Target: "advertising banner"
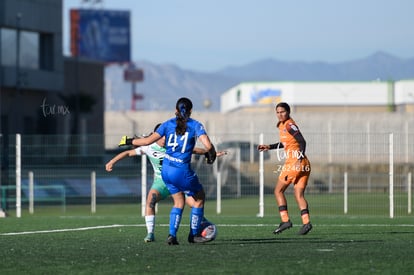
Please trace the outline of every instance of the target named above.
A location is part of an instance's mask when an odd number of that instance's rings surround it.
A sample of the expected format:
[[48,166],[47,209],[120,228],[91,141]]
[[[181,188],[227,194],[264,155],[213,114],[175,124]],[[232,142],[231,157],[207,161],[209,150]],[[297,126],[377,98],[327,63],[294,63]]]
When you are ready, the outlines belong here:
[[71,50],[72,56],[77,56],[105,62],[130,62],[130,11],[101,10],[87,9],[73,9],[70,11],[71,29]]

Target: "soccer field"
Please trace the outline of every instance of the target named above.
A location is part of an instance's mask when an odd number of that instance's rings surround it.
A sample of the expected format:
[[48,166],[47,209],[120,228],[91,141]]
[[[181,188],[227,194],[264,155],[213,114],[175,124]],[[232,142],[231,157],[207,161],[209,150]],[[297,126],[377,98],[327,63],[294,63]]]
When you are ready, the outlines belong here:
[[160,206],[157,218],[156,241],[152,243],[143,243],[146,232],[144,220],[140,215],[140,205],[100,205],[96,214],[88,213],[88,206],[71,206],[64,214],[59,207],[42,207],[33,215],[24,212],[22,218],[11,217],[0,220],[0,274],[192,274],[366,274],[370,273],[383,274],[412,274],[414,269],[414,222],[411,216],[393,218],[373,216],[329,215],[311,217],[314,228],[306,237],[297,235],[300,225],[300,219],[296,213],[292,213],[293,228],[278,235],[271,234],[279,220],[278,216],[268,215],[262,218],[235,212],[231,214],[216,215],[212,210],[206,209],[206,216],[218,226],[218,235],[215,241],[203,244],[191,244],[187,243],[188,225],[188,209],[186,209],[178,235],[179,246],[168,246],[165,241],[168,234],[168,212],[171,205],[167,202]]

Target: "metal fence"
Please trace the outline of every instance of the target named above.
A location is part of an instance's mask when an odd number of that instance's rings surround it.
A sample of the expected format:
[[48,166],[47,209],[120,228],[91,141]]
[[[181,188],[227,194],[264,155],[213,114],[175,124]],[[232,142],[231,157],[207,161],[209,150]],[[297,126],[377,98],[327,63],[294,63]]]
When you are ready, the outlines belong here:
[[[101,135],[84,137],[72,136],[46,136],[22,135],[19,143],[17,135],[7,137],[7,147],[3,136],[1,156],[2,162],[0,203],[3,209],[15,209],[17,196],[16,185],[20,177],[21,193],[21,202],[24,207],[30,207],[31,195],[37,204],[61,204],[64,212],[67,204],[90,204],[93,191],[90,183],[95,182],[96,203],[137,202],[150,186],[153,171],[149,164],[142,169],[143,159],[139,157],[125,159],[116,164],[114,171],[110,173],[105,171],[105,162],[126,148],[117,148],[105,149],[105,140],[111,137]],[[317,206],[319,214],[335,214],[352,213],[364,215],[411,215],[411,185],[414,168],[414,134],[406,131],[389,133],[383,132],[342,132],[336,131],[308,132],[304,133],[307,141],[307,153],[312,165],[312,172],[307,191],[307,198]],[[201,157],[194,156],[193,165],[206,189],[207,200],[234,199],[249,197],[265,196],[264,208],[275,208],[273,198],[273,188],[283,161],[280,156],[281,152],[274,150],[265,153],[261,163],[259,153],[256,148],[261,136],[264,144],[275,143],[275,130],[254,135],[243,133],[217,134],[213,137],[219,150],[228,150],[229,154],[218,159],[214,166],[206,165]],[[21,162],[17,163],[15,158],[21,155]],[[142,189],[144,181],[148,182],[148,186]],[[34,188],[29,188],[32,181]],[[290,187],[287,192],[293,192]]]

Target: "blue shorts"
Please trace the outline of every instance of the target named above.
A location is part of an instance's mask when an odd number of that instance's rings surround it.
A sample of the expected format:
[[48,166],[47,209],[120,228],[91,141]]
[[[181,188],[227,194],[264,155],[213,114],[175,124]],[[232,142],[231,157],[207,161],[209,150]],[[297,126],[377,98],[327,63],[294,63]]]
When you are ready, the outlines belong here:
[[199,181],[198,177],[192,169],[188,167],[178,167],[170,165],[165,165],[164,163],[162,171],[162,177],[169,191],[172,195],[179,192],[184,192],[187,196],[192,196],[196,194],[204,188]]

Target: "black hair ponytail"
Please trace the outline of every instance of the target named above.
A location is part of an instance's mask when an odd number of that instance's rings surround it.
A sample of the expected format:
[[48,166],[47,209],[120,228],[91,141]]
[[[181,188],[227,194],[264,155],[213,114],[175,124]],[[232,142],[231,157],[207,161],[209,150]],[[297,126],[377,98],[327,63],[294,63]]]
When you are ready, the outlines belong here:
[[187,126],[186,122],[190,117],[193,105],[190,99],[183,97],[178,100],[176,104],[176,119],[177,124],[176,129],[176,133],[179,135],[184,135],[186,131]]

